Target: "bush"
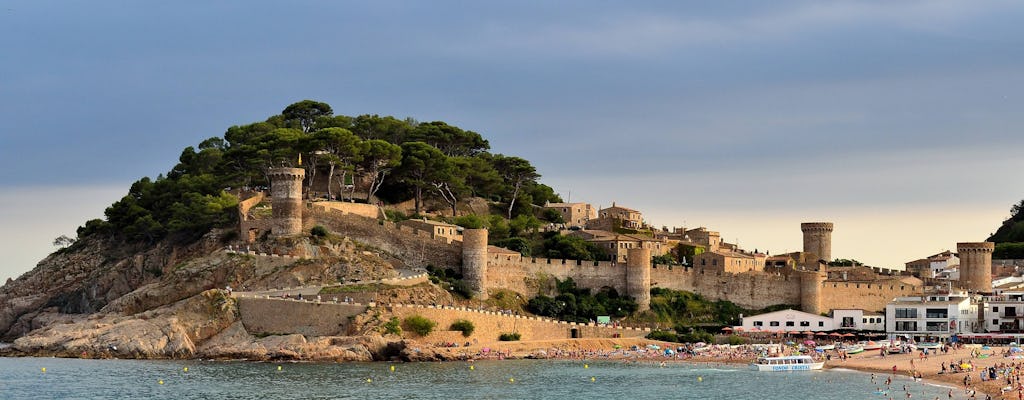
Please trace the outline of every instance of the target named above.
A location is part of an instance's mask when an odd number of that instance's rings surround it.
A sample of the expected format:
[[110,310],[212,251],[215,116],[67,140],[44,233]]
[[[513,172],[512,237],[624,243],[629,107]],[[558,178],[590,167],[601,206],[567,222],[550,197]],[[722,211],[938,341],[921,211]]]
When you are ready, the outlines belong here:
[[709,343],[713,343],[714,339],[713,335],[707,332],[700,330],[695,331],[679,336],[680,342],[693,343],[700,342]]
[[653,331],[645,337],[648,339],[671,342],[679,342],[677,334],[672,332],[666,331]]
[[747,339],[736,335],[730,335],[727,340],[727,343],[731,345],[740,345],[745,344],[747,343]]
[[464,337],[468,337],[472,334],[475,329],[474,324],[468,320],[460,319],[453,322],[450,326],[449,330],[461,331]]
[[324,226],[320,225],[315,225],[311,230],[312,237],[313,236],[322,238],[327,236],[328,235],[328,231]]
[[404,321],[406,328],[420,336],[425,336],[432,332],[436,325],[436,322],[419,315],[414,315],[406,318]]
[[384,333],[387,334],[401,335],[402,331],[398,317],[392,317],[389,321],[383,324]]
[[499,336],[499,340],[502,341],[519,341],[521,337],[520,333],[515,332],[517,333],[503,333]]

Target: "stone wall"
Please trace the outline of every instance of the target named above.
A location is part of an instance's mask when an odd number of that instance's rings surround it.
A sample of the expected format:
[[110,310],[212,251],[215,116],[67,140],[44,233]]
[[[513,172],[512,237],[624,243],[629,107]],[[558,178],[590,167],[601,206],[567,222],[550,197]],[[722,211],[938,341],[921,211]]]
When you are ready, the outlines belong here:
[[653,268],[651,276],[652,286],[677,290],[683,290],[700,294],[712,300],[727,300],[749,309],[760,309],[771,305],[786,304],[797,305],[801,304],[801,281],[798,275],[788,277],[784,275],[767,274],[759,272],[750,272],[735,274],[696,268],[669,267],[660,265]]
[[922,295],[923,287],[905,284],[896,279],[890,281],[878,281],[871,283],[837,282],[827,281],[823,283],[821,292],[821,309],[825,311],[836,309],[857,307],[869,311],[884,311],[886,304],[898,297],[918,295]]
[[[389,313],[401,320],[414,315],[420,315],[437,323],[435,331],[421,339],[429,343],[445,341],[474,341],[485,342],[496,341],[501,334],[519,332],[522,340],[531,340],[572,338],[574,328],[579,338],[609,338],[615,335],[622,337],[641,337],[650,333],[649,329],[602,326],[595,324],[580,324],[535,317],[516,316],[487,311],[481,311],[463,308],[424,306],[395,305],[383,308]],[[461,337],[461,332],[454,334],[448,329],[453,322],[459,319],[470,320],[474,325],[474,333],[468,337]]]
[[310,336],[336,336],[347,335],[351,317],[367,311],[367,306],[358,304],[330,303],[318,303],[309,301],[237,297],[240,318],[246,330],[252,334],[291,334],[295,333]]
[[326,211],[328,210],[338,212],[345,214],[352,214],[372,219],[380,218],[381,214],[379,207],[375,205],[369,204],[347,202],[329,201],[313,202],[312,205],[313,209],[320,209]]
[[576,282],[577,286],[597,290],[603,287],[611,287],[621,294],[627,293],[626,282],[626,264],[622,263],[567,260],[540,258],[529,258],[513,255],[500,254],[488,256],[487,275],[487,287],[507,289],[532,297],[539,293],[545,293],[552,289],[554,282],[552,278],[563,280],[570,277]]

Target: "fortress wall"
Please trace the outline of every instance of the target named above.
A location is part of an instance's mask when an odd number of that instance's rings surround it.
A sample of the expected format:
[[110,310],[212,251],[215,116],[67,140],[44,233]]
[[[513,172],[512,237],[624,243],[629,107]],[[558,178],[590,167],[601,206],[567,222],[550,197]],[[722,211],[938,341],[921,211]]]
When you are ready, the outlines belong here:
[[682,290],[700,294],[712,300],[727,300],[749,309],[758,309],[777,304],[800,305],[800,281],[798,277],[791,277],[748,272],[735,274],[691,268],[674,267],[670,269],[666,266],[659,265],[651,270],[651,286],[677,290]]
[[527,258],[511,255],[489,256],[488,263],[487,287],[512,290],[530,297],[554,288],[554,278],[561,280],[572,278],[578,286],[596,291],[606,286],[614,288],[619,294],[626,295],[626,265],[620,263],[551,259],[543,258]]
[[[402,320],[413,315],[420,315],[437,323],[434,332],[421,339],[429,343],[447,341],[461,342],[476,340],[481,342],[496,341],[500,334],[517,332],[521,334],[521,340],[571,338],[571,330],[576,329],[582,338],[611,337],[616,333],[623,337],[639,337],[647,335],[650,330],[604,327],[591,324],[580,324],[561,322],[542,318],[507,315],[494,312],[480,311],[462,308],[398,305],[386,307],[388,312]],[[458,319],[466,319],[474,324],[474,333],[467,338],[448,330],[451,324]]]
[[922,294],[922,287],[904,284],[896,280],[885,282],[862,283],[844,282],[831,282],[827,281],[823,283],[821,293],[821,309],[826,311],[832,309],[850,308],[854,306],[870,311],[884,311],[886,304],[897,297],[917,295]]
[[304,223],[306,231],[316,224],[322,224],[353,240],[378,248],[399,258],[406,260],[410,267],[424,267],[429,264],[437,267],[458,269],[462,263],[462,255],[461,242],[448,243],[443,239],[438,240],[397,229],[395,224],[385,221],[381,223],[376,220],[352,214],[344,214],[315,208],[305,214],[309,217]]
[[237,298],[240,318],[247,331],[253,334],[290,334],[294,333],[310,336],[335,336],[346,335],[350,323],[349,318],[362,313],[368,308],[364,305],[304,302],[296,300],[264,299],[245,297]]
[[312,202],[314,209],[332,210],[346,214],[353,214],[365,217],[366,218],[377,219],[380,215],[380,209],[375,205],[370,204],[346,202],[332,201]]

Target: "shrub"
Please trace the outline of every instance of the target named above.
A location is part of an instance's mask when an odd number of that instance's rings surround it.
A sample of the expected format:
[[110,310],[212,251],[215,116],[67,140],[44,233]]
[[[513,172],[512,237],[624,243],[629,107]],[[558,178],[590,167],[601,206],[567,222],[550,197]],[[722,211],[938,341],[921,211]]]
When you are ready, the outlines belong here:
[[667,331],[653,331],[645,337],[648,339],[664,341],[671,342],[678,342],[679,337],[675,333]]
[[328,235],[328,231],[324,226],[320,225],[315,225],[311,230],[311,234],[316,237],[320,237],[322,238],[327,236]]
[[461,331],[464,337],[468,337],[472,334],[475,329],[474,325],[470,320],[460,319],[453,322],[450,327],[449,330]]
[[503,333],[499,336],[499,340],[502,341],[519,341],[521,337],[521,335],[517,332],[513,333]]
[[736,335],[730,335],[727,340],[728,344],[733,345],[739,345],[746,344],[747,342],[746,338],[741,337]]
[[421,336],[425,336],[432,332],[436,325],[436,322],[419,315],[413,315],[405,319],[404,322],[407,329]]
[[387,334],[401,335],[402,331],[398,317],[392,317],[389,321],[383,324],[384,333]]

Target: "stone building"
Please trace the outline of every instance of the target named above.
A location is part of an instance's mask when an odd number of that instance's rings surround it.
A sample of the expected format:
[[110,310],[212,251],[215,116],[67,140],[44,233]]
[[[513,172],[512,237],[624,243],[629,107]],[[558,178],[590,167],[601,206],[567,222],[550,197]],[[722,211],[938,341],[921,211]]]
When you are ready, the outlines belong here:
[[592,229],[599,229],[612,230],[618,227],[635,230],[642,229],[644,226],[642,215],[640,211],[618,206],[613,202],[613,206],[599,210],[596,218],[587,223],[587,228]]
[[940,253],[916,260],[905,263],[905,270],[913,275],[923,279],[928,278],[937,278],[945,269],[955,266],[959,264],[959,258],[953,253],[947,250]]
[[610,236],[598,236],[585,240],[598,246],[604,249],[614,262],[627,262],[629,250],[641,248],[650,250],[652,256],[658,256],[663,255],[671,251],[671,248],[665,240],[660,240],[637,235],[621,234],[613,234]]
[[402,227],[408,227],[420,232],[426,233],[432,238],[444,238],[450,241],[462,241],[462,228],[456,225],[446,223],[438,221],[429,220],[425,219],[412,219],[399,222],[398,225]]
[[597,218],[597,210],[587,203],[547,203],[543,208],[554,210],[560,213],[566,227],[585,227],[588,221]]
[[765,257],[757,257],[753,254],[722,250],[705,252],[694,256],[693,265],[695,268],[699,268],[730,273],[737,273],[757,271],[764,271]]

